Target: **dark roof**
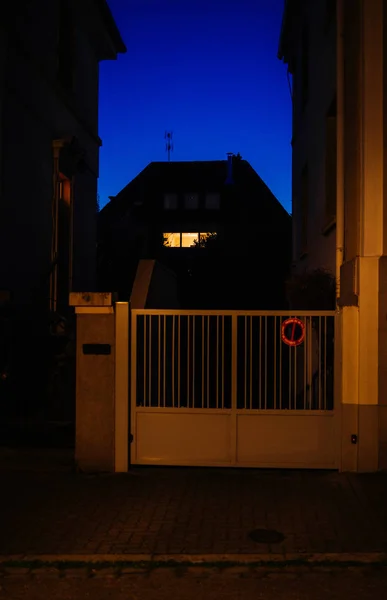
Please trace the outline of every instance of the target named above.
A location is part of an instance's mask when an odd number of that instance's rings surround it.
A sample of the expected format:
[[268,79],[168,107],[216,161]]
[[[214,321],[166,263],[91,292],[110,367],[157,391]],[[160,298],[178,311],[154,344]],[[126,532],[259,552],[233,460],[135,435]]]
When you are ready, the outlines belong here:
[[120,33],[110,9],[106,0],[94,0],[100,11],[107,30],[115,46],[117,53],[126,53],[127,49],[124,43]]
[[[226,182],[228,169],[226,159],[216,161],[152,162],[130,182],[115,196],[110,197],[111,201],[100,211],[103,220],[109,216],[119,218],[126,213],[128,209],[134,202],[145,198],[150,190],[156,190],[161,193],[206,192],[220,192],[227,187]],[[233,164],[233,171],[234,189],[253,190],[259,197],[263,206],[270,204],[271,209],[278,212],[279,217],[283,214],[288,216],[288,214],[260,177],[247,161],[234,157]]]
[[116,200],[127,194],[125,192],[135,193],[144,185],[156,186],[163,191],[183,192],[207,190],[210,187],[214,190],[218,191],[224,184],[227,177],[227,161],[218,160],[220,161],[191,161],[169,162],[151,162],[141,173],[116,195]]
[[284,0],[284,8],[277,57],[288,65],[291,61],[291,54],[294,41],[295,32],[294,29],[294,20],[300,16],[302,11],[302,0]]

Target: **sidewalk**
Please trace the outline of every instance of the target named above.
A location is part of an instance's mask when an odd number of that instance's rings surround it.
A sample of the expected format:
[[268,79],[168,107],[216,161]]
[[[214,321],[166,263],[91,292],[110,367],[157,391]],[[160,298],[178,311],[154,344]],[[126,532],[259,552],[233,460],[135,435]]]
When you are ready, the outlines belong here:
[[[60,455],[36,469],[30,464],[23,472],[15,459],[13,469],[3,449],[0,453],[0,556],[48,555],[67,556],[89,555],[127,555],[129,560],[133,555],[260,555],[279,556],[321,554],[387,553],[387,474],[357,475],[329,472],[240,470],[226,469],[138,468],[125,475],[83,475],[72,472],[70,459]],[[257,529],[274,530],[282,534],[284,540],[274,543],[262,543],[251,540],[249,533]]]

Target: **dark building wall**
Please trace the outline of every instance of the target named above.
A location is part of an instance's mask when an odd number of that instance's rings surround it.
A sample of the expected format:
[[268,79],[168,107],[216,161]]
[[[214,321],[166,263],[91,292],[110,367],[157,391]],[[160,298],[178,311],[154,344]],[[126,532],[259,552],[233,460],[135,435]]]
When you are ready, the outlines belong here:
[[52,142],[57,139],[76,137],[84,154],[83,172],[77,171],[74,178],[74,289],[95,289],[95,251],[96,247],[95,214],[100,140],[98,136],[98,53],[91,35],[78,13],[78,4],[70,1],[67,6],[73,7],[73,35],[74,64],[72,89],[66,89],[57,78],[60,1],[41,0],[33,3],[24,2],[8,15],[9,20],[1,25],[10,32],[3,47],[2,94],[0,105],[1,174],[0,185],[0,246],[3,258],[0,265],[1,288],[10,290],[16,303],[28,304],[40,288],[47,298],[52,229],[51,206],[53,195],[53,155]]
[[[96,228],[96,203],[100,140],[98,136],[98,61],[115,58],[125,49],[112,23],[108,26],[105,21],[107,7],[104,0],[21,0],[5,6],[0,22],[0,252],[0,290],[8,290],[13,301],[7,309],[7,327],[12,334],[1,339],[1,352],[6,358],[0,366],[7,369],[7,382],[1,387],[2,411],[23,418],[30,414],[48,415],[49,389],[53,388],[53,374],[57,366],[54,356],[61,355],[66,336],[47,335],[56,328],[49,328],[50,272],[52,265],[52,247],[53,227],[52,210],[54,191],[60,186],[54,177],[54,141],[77,140],[78,153],[70,165],[60,160],[60,168],[73,184],[74,231],[73,268],[73,289],[91,291],[95,288]],[[58,226],[61,252],[57,312],[69,317],[68,299],[69,259],[67,253],[70,215],[68,206],[59,199],[61,220]],[[59,42],[61,35],[65,47],[61,75],[59,68]],[[62,22],[63,11],[68,16]],[[71,393],[65,400],[71,402]]]
[[301,1],[297,3],[289,3],[292,15],[289,21],[287,35],[289,42],[285,59],[289,64],[292,75],[293,103],[292,168],[293,261],[299,273],[305,269],[312,270],[319,267],[323,267],[333,273],[335,272],[335,228],[332,224],[332,218],[327,214],[326,143],[326,120],[336,94],[336,25],[334,16],[327,20],[327,0]]

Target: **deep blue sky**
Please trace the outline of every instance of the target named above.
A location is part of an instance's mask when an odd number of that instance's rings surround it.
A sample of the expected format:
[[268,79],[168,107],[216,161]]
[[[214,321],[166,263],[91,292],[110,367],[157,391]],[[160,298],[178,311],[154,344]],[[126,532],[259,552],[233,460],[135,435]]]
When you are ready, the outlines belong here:
[[166,160],[164,130],[173,130],[174,144],[173,160],[225,160],[227,152],[239,152],[254,168],[289,212],[291,193],[291,103],[285,67],[277,58],[277,53],[283,6],[283,0],[107,0],[128,48],[127,54],[119,56],[118,60],[101,63],[100,82],[100,135],[103,141],[100,157],[99,193],[101,206],[107,203],[109,195],[115,195],[150,162]]

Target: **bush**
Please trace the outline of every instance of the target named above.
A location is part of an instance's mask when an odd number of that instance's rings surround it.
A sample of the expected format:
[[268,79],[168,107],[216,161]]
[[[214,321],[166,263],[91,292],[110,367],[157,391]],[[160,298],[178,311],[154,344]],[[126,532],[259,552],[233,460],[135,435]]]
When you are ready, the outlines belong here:
[[286,292],[289,304],[292,308],[300,310],[334,310],[336,303],[336,281],[334,276],[327,270],[320,268],[313,270],[305,270],[301,273],[296,273],[291,275],[286,282]]

